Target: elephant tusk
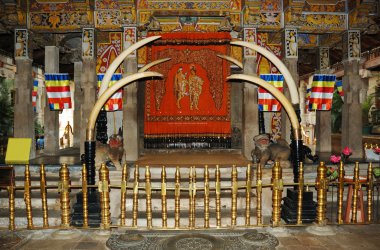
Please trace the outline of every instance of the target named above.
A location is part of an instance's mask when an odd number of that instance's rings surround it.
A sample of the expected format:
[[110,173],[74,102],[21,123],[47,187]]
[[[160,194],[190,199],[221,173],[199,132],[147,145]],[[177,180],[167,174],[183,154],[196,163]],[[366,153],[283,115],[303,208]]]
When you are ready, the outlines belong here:
[[158,64],[171,60],[171,58],[164,58],[162,59],[161,59],[151,62],[148,64],[147,64],[139,70],[137,71],[140,72],[144,72],[150,68]]
[[242,62],[241,62],[234,58],[226,55],[217,55],[217,56],[230,62],[234,64],[240,68],[241,69],[243,69],[243,65]]

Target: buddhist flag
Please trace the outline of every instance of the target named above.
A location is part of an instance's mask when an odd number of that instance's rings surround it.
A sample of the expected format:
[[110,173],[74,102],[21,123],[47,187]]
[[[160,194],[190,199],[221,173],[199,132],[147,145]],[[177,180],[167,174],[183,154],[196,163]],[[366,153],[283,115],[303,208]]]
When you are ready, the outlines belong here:
[[[107,111],[113,111],[122,110],[122,105],[123,89],[121,88],[112,96],[108,100],[104,106],[104,109]],[[109,87],[116,83],[118,81],[122,78],[122,74],[113,74],[113,75],[109,83]],[[99,74],[97,75],[98,83],[98,88],[99,88],[103,79],[104,75],[105,74]]]
[[309,110],[331,110],[333,93],[334,91],[334,87],[336,79],[336,76],[331,74],[318,74],[313,76],[312,86],[309,106]]
[[309,106],[311,93],[311,88],[308,88],[306,91],[305,102],[306,110],[309,110]]
[[34,109],[35,112],[36,110],[37,97],[38,87],[38,80],[36,79],[34,79],[33,82],[32,98],[32,105]]
[[[279,111],[281,110],[281,106],[280,102],[264,89],[259,87],[258,90],[258,101],[259,111]],[[263,74],[259,77],[277,88],[282,92],[283,90],[283,82],[284,80],[283,75],[277,74]]]
[[336,81],[336,85],[335,85],[338,91],[338,94],[342,97],[344,97],[343,87],[342,82],[342,80],[338,80],[340,81]]
[[69,109],[72,107],[71,100],[70,84],[69,77],[69,73],[57,73],[53,74],[45,74],[45,83],[47,94],[50,110],[56,110]]

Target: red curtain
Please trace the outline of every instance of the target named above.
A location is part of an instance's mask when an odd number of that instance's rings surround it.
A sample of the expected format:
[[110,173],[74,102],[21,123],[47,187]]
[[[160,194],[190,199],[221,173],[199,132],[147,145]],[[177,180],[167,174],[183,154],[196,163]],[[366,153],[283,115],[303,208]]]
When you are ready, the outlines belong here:
[[157,41],[147,50],[148,62],[167,57],[172,59],[151,69],[165,75],[163,80],[148,81],[146,85],[145,100],[145,120],[144,133],[146,138],[171,137],[195,137],[199,136],[216,137],[230,137],[231,132],[230,119],[230,87],[225,78],[230,74],[230,64],[219,58],[218,54],[229,54],[229,47],[230,35],[226,33],[174,33],[170,34],[159,34],[163,37]]

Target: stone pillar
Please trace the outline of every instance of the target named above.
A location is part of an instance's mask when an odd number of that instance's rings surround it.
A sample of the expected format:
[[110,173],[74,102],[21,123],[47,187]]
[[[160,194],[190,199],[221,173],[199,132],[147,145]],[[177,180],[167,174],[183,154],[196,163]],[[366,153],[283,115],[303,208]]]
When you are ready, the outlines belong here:
[[14,115],[14,137],[19,138],[31,138],[32,140],[31,150],[30,154],[30,158],[35,158],[36,152],[35,142],[34,119],[34,111],[32,105],[32,99],[31,95],[33,86],[32,67],[32,60],[27,58],[16,58],[16,70],[14,85],[15,94]]
[[[48,155],[54,155],[58,153],[59,147],[59,111],[51,111],[49,107],[46,94],[46,89],[44,93],[46,101],[44,107],[44,139],[45,137],[44,151],[43,152]],[[55,46],[45,46],[45,73],[59,73],[59,48]]]
[[[251,153],[255,146],[253,141],[253,137],[259,134],[258,117],[257,89],[257,86],[250,83],[244,83],[243,94],[243,104],[242,135],[242,148],[244,156],[248,159],[252,160]],[[256,71],[257,65],[255,57],[248,57],[244,59],[244,73],[250,75],[256,75]]]
[[342,147],[347,146],[351,148],[353,153],[351,158],[363,158],[362,131],[362,115],[361,100],[362,102],[361,94],[367,94],[362,90],[366,88],[365,81],[359,76],[360,62],[360,31],[349,30],[343,36],[344,74],[343,79],[344,103],[342,109],[342,136],[341,143]]
[[96,101],[96,86],[97,82],[96,69],[96,63],[95,59],[91,58],[83,59],[82,67],[81,80],[81,84],[83,99],[83,103],[81,104],[80,111],[81,120],[80,127],[80,155],[84,154],[84,143],[86,139],[86,130],[89,116],[93,108]]
[[[320,157],[324,158],[328,158],[331,153],[332,146],[331,145],[331,111],[316,111],[316,124],[315,128],[316,142],[316,152]],[[318,67],[321,74],[328,74],[330,70],[329,69],[330,66],[329,61],[329,48],[325,47],[320,47],[318,53],[319,51],[318,62]]]
[[[136,82],[134,82],[125,87],[124,86],[123,103],[123,139],[125,154],[125,159],[127,162],[132,161],[137,161],[139,154],[139,133],[138,118],[137,114],[138,106],[137,91],[138,87]],[[137,72],[137,59],[134,57],[128,57],[124,62],[124,69],[127,74],[132,74]]]
[[80,145],[84,145],[84,139],[82,142],[81,137],[81,133],[85,133],[86,132],[81,130],[81,121],[82,119],[80,110],[83,103],[83,92],[81,86],[82,64],[82,62],[74,62],[74,86],[75,84],[74,100],[73,131],[74,135],[73,136],[73,147],[78,148],[80,148]]
[[[282,40],[283,47],[282,51],[283,55],[283,61],[286,66],[290,72],[296,84],[298,85],[299,80],[298,69],[298,46],[297,29],[285,29],[283,33]],[[284,109],[282,109],[281,114],[281,137],[290,143],[291,127],[290,119]],[[290,100],[290,94],[289,89],[286,82],[283,89],[283,91],[285,96]],[[299,106],[294,108],[299,111]],[[295,87],[299,88],[299,86]]]

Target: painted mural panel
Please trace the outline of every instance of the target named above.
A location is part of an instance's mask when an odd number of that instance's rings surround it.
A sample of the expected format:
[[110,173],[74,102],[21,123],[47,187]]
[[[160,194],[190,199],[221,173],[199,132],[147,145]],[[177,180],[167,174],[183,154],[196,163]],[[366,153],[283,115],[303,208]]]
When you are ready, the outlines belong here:
[[318,47],[318,35],[302,33],[303,34],[298,33],[298,44],[299,48],[313,48]]
[[144,10],[148,9],[155,10],[194,10],[203,11],[205,10],[210,11],[231,10],[240,11],[242,7],[242,0],[203,0],[183,1],[165,0],[167,1],[159,0],[138,0],[137,5],[138,9]]
[[[257,39],[256,28],[244,28],[244,41],[251,43],[257,44]],[[257,56],[257,52],[248,48],[244,47],[244,56],[247,57],[253,57]]]
[[28,30],[26,29],[15,29],[15,57],[18,58],[27,58],[28,56]]
[[94,52],[95,32],[93,28],[84,28],[82,34],[82,58],[93,58],[94,56]]
[[[99,75],[99,73],[105,73],[109,66],[116,57],[121,53],[122,49],[123,33],[121,32],[104,32],[98,34],[97,39],[98,40],[97,47],[97,60],[96,71]],[[120,66],[116,71],[116,73],[122,73],[122,69]]]
[[298,47],[297,30],[295,29],[285,29],[285,57],[288,58],[298,58]]

